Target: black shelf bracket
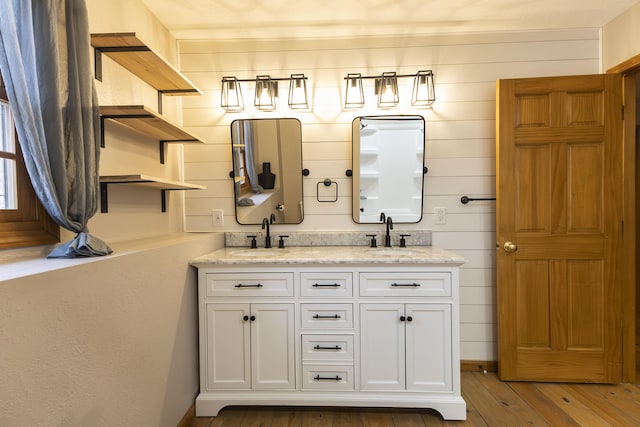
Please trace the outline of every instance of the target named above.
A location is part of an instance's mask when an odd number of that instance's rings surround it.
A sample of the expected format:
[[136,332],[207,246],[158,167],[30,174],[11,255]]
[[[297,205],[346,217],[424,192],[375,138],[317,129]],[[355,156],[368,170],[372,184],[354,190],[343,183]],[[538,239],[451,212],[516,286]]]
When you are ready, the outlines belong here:
[[100,182],[100,187],[101,213],[108,213],[108,184],[103,182]]
[[[109,184],[126,184],[130,182],[100,182],[100,209],[101,213],[108,213],[108,188]],[[161,205],[161,210],[164,214],[167,210],[167,192],[171,190],[168,189],[160,189]]]
[[133,52],[150,51],[151,49],[146,46],[120,46],[116,47],[106,47],[94,48],[94,78],[99,81],[102,81],[102,56],[103,52]]
[[171,140],[160,140],[159,142],[159,146],[160,164],[165,164],[165,160],[166,144],[169,143],[187,143],[196,142],[199,140],[195,139],[173,139]]

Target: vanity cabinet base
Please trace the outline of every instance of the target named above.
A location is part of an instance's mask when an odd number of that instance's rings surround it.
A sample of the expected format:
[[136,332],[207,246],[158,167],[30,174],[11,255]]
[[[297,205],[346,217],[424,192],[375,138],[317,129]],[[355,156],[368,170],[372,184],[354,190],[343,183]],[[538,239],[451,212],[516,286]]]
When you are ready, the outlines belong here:
[[278,406],[416,408],[437,410],[445,420],[466,420],[466,406],[460,387],[458,266],[444,263],[437,265],[426,263],[422,265],[296,265],[292,266],[246,265],[199,267],[199,327],[201,392],[196,400],[197,416],[215,416],[226,406]]
[[353,392],[345,393],[330,391],[324,393],[291,391],[291,392],[220,391],[200,393],[196,400],[196,417],[217,416],[220,410],[228,406],[288,406],[343,407],[410,408],[432,409],[438,411],[445,420],[466,420],[466,404],[462,397],[457,396],[429,395],[422,393],[395,393]]

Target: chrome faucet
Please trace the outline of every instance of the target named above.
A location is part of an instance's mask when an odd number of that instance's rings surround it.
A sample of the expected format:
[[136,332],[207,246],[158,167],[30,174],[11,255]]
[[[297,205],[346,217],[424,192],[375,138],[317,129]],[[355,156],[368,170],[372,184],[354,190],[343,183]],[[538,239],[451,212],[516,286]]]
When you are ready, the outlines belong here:
[[391,217],[387,216],[383,213],[381,213],[380,217],[380,221],[384,223],[386,223],[386,229],[385,242],[384,247],[391,247],[391,239],[390,232],[393,228],[393,222]]
[[265,217],[262,222],[262,230],[266,229],[265,246],[265,248],[270,248],[272,247],[271,243],[270,228],[270,224],[274,223],[276,219],[275,215],[272,213],[270,217],[268,218]]

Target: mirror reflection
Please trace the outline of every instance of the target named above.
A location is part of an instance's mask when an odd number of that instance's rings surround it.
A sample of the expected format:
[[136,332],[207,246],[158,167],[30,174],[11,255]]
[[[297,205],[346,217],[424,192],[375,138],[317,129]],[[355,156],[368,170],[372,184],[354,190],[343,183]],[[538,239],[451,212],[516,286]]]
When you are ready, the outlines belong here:
[[364,116],[355,118],[352,124],[353,148],[353,167],[352,171],[353,193],[353,220],[358,223],[380,223],[381,213],[393,218],[393,223],[418,223],[422,217],[425,137],[425,123],[422,116]]
[[302,166],[302,150],[301,127],[299,120],[291,118],[284,119],[246,119],[236,120],[231,123],[231,135],[236,219],[239,224],[261,224],[264,218],[275,216],[275,223],[284,224],[296,224],[303,221]]

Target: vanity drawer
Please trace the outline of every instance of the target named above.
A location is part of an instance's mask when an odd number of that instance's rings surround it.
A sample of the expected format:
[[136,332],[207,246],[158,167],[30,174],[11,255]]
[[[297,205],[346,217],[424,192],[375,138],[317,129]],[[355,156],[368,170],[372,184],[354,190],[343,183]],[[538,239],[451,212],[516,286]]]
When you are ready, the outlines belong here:
[[361,296],[377,297],[388,296],[442,297],[451,296],[451,274],[448,272],[377,272],[361,272],[359,278],[360,288],[359,292]]
[[315,361],[320,363],[327,362],[346,362],[353,363],[354,359],[354,339],[353,335],[322,335],[302,334],[302,358],[303,362]]
[[300,295],[303,297],[353,297],[353,274],[350,272],[333,272],[327,273],[317,272],[301,272],[301,288]]
[[301,304],[301,328],[319,329],[336,328],[353,328],[353,308],[352,304]]
[[293,273],[281,272],[283,273],[210,273],[206,275],[206,296],[209,297],[243,297],[247,296],[254,297],[266,297],[293,296],[293,288],[294,278]]
[[302,389],[309,390],[336,390],[347,391],[355,389],[354,372],[353,366],[349,365],[333,365],[329,366],[319,365],[303,365],[303,378]]

